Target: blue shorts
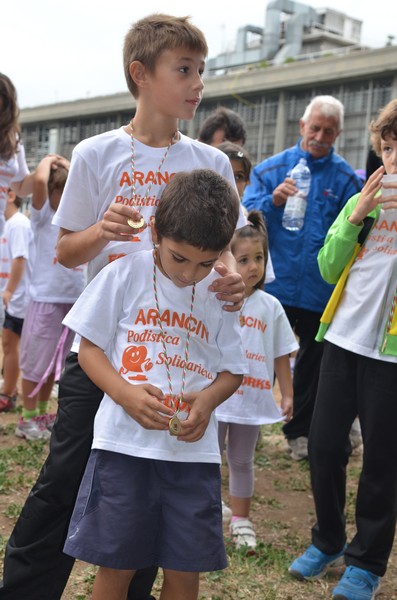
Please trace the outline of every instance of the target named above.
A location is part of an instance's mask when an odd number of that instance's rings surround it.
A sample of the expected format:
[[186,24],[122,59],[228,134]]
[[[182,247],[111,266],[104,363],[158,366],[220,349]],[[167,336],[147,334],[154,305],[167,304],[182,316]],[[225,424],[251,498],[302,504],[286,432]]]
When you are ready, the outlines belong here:
[[115,569],[134,570],[156,565],[164,569],[191,572],[204,572],[227,568],[222,522],[220,465],[212,463],[188,463],[164,461],[133,457],[104,450],[92,450],[80,488],[70,525],[64,549],[65,553],[89,563]]
[[3,328],[11,331],[20,337],[21,335],[24,319],[12,316],[5,309],[5,317],[4,321]]

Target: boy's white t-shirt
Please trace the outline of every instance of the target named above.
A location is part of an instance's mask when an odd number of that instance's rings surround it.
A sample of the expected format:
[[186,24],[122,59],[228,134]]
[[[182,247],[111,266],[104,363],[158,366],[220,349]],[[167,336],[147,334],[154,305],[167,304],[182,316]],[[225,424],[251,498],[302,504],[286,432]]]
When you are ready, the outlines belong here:
[[380,215],[359,254],[352,266],[339,305],[332,321],[325,335],[325,339],[342,348],[364,356],[389,362],[397,362],[397,357],[381,354],[379,350],[383,337],[385,328],[397,283],[397,210],[381,210]]
[[[86,288],[64,320],[64,324],[103,349],[115,369],[133,385],[147,382],[160,388],[165,394],[169,394],[165,354],[159,335],[153,286],[153,251],[145,251],[124,256],[103,269]],[[218,372],[227,371],[237,374],[245,373],[247,368],[241,341],[241,331],[237,313],[222,311],[222,305],[207,288],[218,275],[214,271],[196,286],[193,314],[193,329],[190,337],[188,363],[186,374],[185,392],[199,391],[209,386],[214,380]],[[138,457],[181,462],[221,463],[215,415],[212,415],[204,437],[195,443],[180,442],[167,431],[145,430],[105,393],[95,419],[93,447]],[[159,307],[166,339],[166,347],[170,368],[172,387],[175,394],[180,393],[192,291],[192,287],[178,288],[157,269],[157,288]]]
[[21,258],[25,259],[23,273],[20,281],[10,301],[6,310],[11,316],[24,319],[29,298],[29,288],[31,273],[29,256],[32,234],[29,220],[23,213],[17,212],[6,221],[3,235],[0,241],[0,253],[1,269],[0,273],[1,289],[2,292],[6,289],[11,270],[12,262],[15,258]]
[[4,214],[6,205],[8,190],[10,188],[10,184],[14,182],[20,182],[30,173],[26,163],[24,147],[20,142],[17,146],[17,151],[10,159],[5,160],[0,157],[0,236],[3,233],[5,224],[5,218]]
[[[69,174],[59,207],[53,219],[55,225],[71,231],[82,231],[101,220],[110,204],[120,202],[133,207],[131,179],[131,137],[122,127],[82,141],[74,149]],[[147,224],[151,223],[163,190],[174,174],[178,172],[202,168],[211,168],[230,181],[235,188],[234,176],[228,157],[220,150],[192,139],[181,133],[179,141],[171,146],[159,174],[157,171],[167,148],[155,148],[143,144],[138,140],[134,140],[135,153],[135,184],[139,209]],[[121,242],[112,241],[89,263],[87,276],[89,281],[107,264],[124,254],[153,248],[151,230],[148,226],[144,231],[135,236],[135,241]],[[241,205],[237,228],[247,224]],[[151,182],[153,182],[147,200],[145,196]]]
[[59,227],[51,223],[55,213],[47,199],[40,211],[31,206],[31,224],[34,237],[35,255],[32,265],[32,275],[30,289],[30,295],[33,300],[38,302],[59,303],[73,303],[82,292],[85,284],[85,266],[70,269],[63,266],[57,261],[55,250],[59,231]]
[[216,409],[216,416],[218,421],[248,425],[256,425],[274,423],[283,419],[279,408],[275,402],[273,394],[274,368],[274,359],[280,356],[287,355],[298,348],[298,344],[281,303],[273,296],[261,290],[256,290],[246,301],[241,312],[241,316],[245,323],[241,328],[244,350],[248,365],[248,374],[244,376],[242,384],[236,392]]

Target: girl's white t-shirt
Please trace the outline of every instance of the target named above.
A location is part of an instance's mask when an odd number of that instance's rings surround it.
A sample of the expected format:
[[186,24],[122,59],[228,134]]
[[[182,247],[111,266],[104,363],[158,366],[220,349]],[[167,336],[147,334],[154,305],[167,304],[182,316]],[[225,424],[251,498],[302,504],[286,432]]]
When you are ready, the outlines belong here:
[[281,303],[273,296],[261,290],[256,290],[252,295],[248,297],[241,311],[241,320],[245,324],[241,327],[244,351],[248,364],[248,374],[244,376],[242,384],[236,392],[216,409],[216,416],[218,421],[248,425],[256,425],[274,423],[283,419],[279,408],[275,402],[273,394],[274,368],[274,359],[280,356],[287,355],[298,348],[298,344]]
[[[63,321],[64,324],[103,349],[115,369],[133,385],[147,382],[160,388],[165,394],[169,394],[166,364],[168,359],[173,392],[177,395],[181,389],[187,332],[192,293],[192,287],[178,288],[157,269],[157,289],[159,306],[166,342],[166,356],[161,342],[153,286],[153,254],[151,250],[127,255],[107,266],[92,280]],[[193,312],[193,325],[189,345],[185,392],[199,391],[209,386],[221,370],[241,374],[247,371],[241,340],[241,330],[237,314],[224,311],[222,305],[207,288],[218,275],[214,272],[197,284]],[[213,413],[203,439],[194,443],[180,442],[167,431],[146,430],[127,414],[124,409],[105,394],[95,419],[93,447],[138,457],[181,462],[221,462],[219,450],[216,419]]]
[[40,211],[31,206],[31,224],[34,237],[35,257],[32,266],[32,274],[30,290],[30,297],[37,302],[60,303],[73,303],[83,291],[85,283],[85,267],[81,266],[73,269],[66,268],[57,261],[56,254],[56,245],[59,231],[59,227],[51,223],[55,213],[47,199]]
[[23,145],[20,142],[17,146],[17,151],[9,160],[5,160],[0,157],[0,236],[3,233],[5,224],[5,218],[4,213],[6,205],[8,191],[11,183],[22,181],[29,173],[25,157],[25,153]]
[[397,283],[397,209],[382,210],[361,251],[352,266],[338,307],[334,317],[325,335],[325,339],[342,348],[364,356],[389,362],[397,362],[397,357],[383,354],[379,352]]
[[[120,203],[133,207],[131,179],[131,138],[122,127],[82,141],[75,148],[72,156],[71,167],[59,207],[53,219],[55,225],[71,231],[82,231],[101,220],[110,203]],[[228,157],[222,152],[215,148],[192,139],[181,134],[179,141],[171,146],[158,175],[157,171],[167,148],[153,148],[134,139],[135,155],[135,185],[139,209],[147,224],[151,223],[163,190],[174,174],[178,172],[202,168],[211,168],[230,181],[235,188],[234,176]],[[134,241],[122,242],[109,242],[99,254],[88,264],[88,282],[108,263],[125,254],[153,248],[150,226],[142,232],[136,235]],[[241,206],[237,229],[247,223]],[[147,199],[146,193],[152,183]]]
[[4,233],[0,241],[0,254],[1,268],[0,272],[1,290],[2,292],[6,289],[12,266],[12,261],[16,258],[21,258],[25,259],[23,273],[20,281],[7,307],[7,311],[11,316],[23,319],[25,318],[27,305],[29,300],[29,288],[31,273],[29,257],[32,235],[29,219],[23,213],[17,212],[5,222]]

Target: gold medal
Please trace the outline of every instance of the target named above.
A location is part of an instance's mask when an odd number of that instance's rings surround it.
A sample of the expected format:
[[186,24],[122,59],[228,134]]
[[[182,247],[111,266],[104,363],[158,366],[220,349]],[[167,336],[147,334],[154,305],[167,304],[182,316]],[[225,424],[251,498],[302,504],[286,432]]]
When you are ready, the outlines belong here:
[[180,434],[182,430],[181,423],[177,415],[174,415],[169,421],[169,430],[171,435],[176,436]]
[[135,233],[139,233],[143,231],[146,227],[146,224],[144,219],[141,215],[141,218],[137,221],[136,221],[131,218],[130,217],[127,221],[128,225],[133,229]]
[[239,320],[240,321],[240,325],[241,327],[245,326],[245,317],[242,315],[240,315]]

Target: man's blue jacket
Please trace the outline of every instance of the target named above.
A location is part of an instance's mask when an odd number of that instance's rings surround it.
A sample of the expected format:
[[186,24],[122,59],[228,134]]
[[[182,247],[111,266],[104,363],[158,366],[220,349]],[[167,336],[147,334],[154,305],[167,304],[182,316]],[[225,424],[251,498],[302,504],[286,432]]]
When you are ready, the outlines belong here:
[[[294,146],[265,160],[253,169],[250,179],[250,185],[246,188],[243,198],[243,204],[249,210],[256,208],[262,211],[265,217],[269,236],[269,246],[276,279],[266,286],[266,291],[277,297],[283,305],[319,312],[323,312],[334,287],[323,280],[318,269],[317,257],[329,228],[350,197],[361,190],[362,184],[348,163],[333,150],[325,157],[314,160],[310,153],[301,149],[300,141]],[[305,158],[312,175],[311,184],[303,230],[297,231],[289,231],[282,227],[281,222],[285,205],[277,207],[273,204],[272,197],[273,190],[287,177],[300,158]]]

